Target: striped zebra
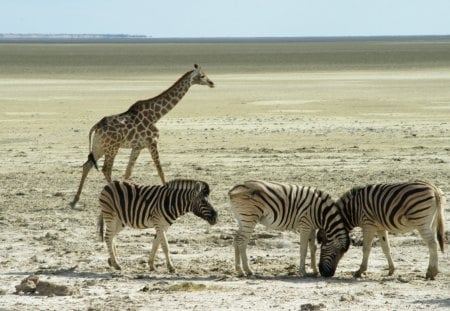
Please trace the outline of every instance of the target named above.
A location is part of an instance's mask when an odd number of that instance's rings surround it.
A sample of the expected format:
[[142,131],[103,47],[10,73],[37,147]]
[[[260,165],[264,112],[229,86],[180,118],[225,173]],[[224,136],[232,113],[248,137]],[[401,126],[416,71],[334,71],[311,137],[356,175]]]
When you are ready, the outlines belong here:
[[345,193],[336,203],[343,215],[346,226],[349,231],[356,227],[361,227],[363,234],[363,257],[361,266],[355,273],[355,277],[360,277],[367,269],[369,254],[374,236],[378,233],[382,249],[387,259],[389,267],[389,276],[394,273],[394,264],[391,257],[387,231],[395,233],[404,233],[417,229],[428,246],[430,255],[428,269],[426,273],[426,279],[434,279],[438,271],[437,240],[443,253],[444,251],[445,235],[444,220],[444,212],[445,198],[442,191],[430,182],[418,180],[417,181],[393,184],[378,184],[355,188]]
[[319,268],[321,275],[329,277],[334,275],[339,260],[348,249],[350,242],[349,234],[345,227],[338,210],[330,196],[314,188],[295,185],[261,181],[247,181],[233,187],[229,192],[231,204],[231,209],[238,223],[239,227],[234,239],[235,259],[235,269],[240,276],[254,274],[249,266],[246,251],[250,237],[257,223],[260,223],[272,229],[296,231],[300,233],[300,260],[299,273],[306,276],[305,261],[309,244],[311,256],[311,266],[313,273],[317,274],[315,253],[316,249],[315,238],[317,229],[323,230],[324,234],[321,249]]
[[154,260],[160,242],[165,255],[167,267],[170,272],[175,271],[169,255],[169,248],[166,236],[166,232],[170,225],[179,217],[188,212],[192,212],[213,226],[217,221],[217,213],[212,206],[209,199],[210,189],[208,184],[202,181],[178,179],[166,183],[165,185],[147,186],[138,185],[124,181],[115,181],[105,186],[99,197],[101,210],[98,221],[99,227],[99,232],[101,239],[106,241],[109,253],[108,264],[119,271],[121,268],[116,259],[115,237],[125,226],[139,229],[156,228],[156,234],[148,263],[151,271],[155,270]]

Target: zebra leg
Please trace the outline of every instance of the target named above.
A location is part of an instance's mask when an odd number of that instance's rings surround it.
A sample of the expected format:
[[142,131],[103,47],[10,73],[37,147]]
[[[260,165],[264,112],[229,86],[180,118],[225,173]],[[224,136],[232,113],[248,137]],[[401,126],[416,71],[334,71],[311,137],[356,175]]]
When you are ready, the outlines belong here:
[[235,270],[236,270],[238,275],[240,276],[244,276],[245,275],[242,269],[241,260],[241,256],[238,244],[235,237],[233,244],[234,244],[235,256]]
[[438,247],[436,237],[433,231],[430,227],[426,227],[428,228],[421,228],[420,227],[419,232],[422,238],[426,243],[428,245],[429,251],[429,263],[428,268],[426,274],[426,279],[429,279],[434,280],[438,272]]
[[395,269],[393,261],[391,256],[389,239],[388,238],[388,234],[386,230],[381,230],[377,232],[380,239],[380,243],[383,251],[387,259],[389,272],[388,273],[389,276],[393,275]]
[[108,249],[110,257],[108,259],[108,265],[118,270],[121,270],[121,266],[118,263],[116,258],[117,254],[117,252],[115,242],[116,235],[124,228],[118,218],[111,221],[105,219],[106,226],[105,239]]
[[318,274],[316,260],[316,253],[317,247],[315,241],[316,234],[316,230],[314,228],[310,233],[308,242],[309,242],[310,251],[311,259],[311,267],[313,271],[313,275],[315,276]]
[[305,265],[306,258],[310,235],[310,230],[301,230],[300,233],[300,256],[299,275],[302,276],[306,276],[306,272]]
[[166,259],[167,269],[168,267],[169,272],[174,273],[175,271],[175,269],[172,262],[170,258],[169,251],[169,247],[165,232],[166,231],[162,230],[160,232],[161,236],[162,248],[164,252]]
[[[256,222],[246,222],[246,226],[244,227],[240,225],[239,229],[235,236],[234,240],[235,254],[235,267],[238,275],[243,276],[247,273],[247,277],[253,275],[253,271],[249,268],[248,259],[246,251],[248,242],[256,224]],[[243,266],[243,271],[241,265],[241,261]],[[245,270],[245,274],[244,273]]]
[[156,255],[156,253],[161,241],[161,236],[158,232],[158,230],[157,229],[157,233],[153,241],[152,248],[149,259],[148,264],[151,272],[156,270],[155,267],[154,263]]
[[124,179],[127,180],[131,176],[134,165],[140,153],[141,149],[133,148],[130,154],[129,161],[124,175]]
[[367,269],[368,264],[368,260],[372,244],[373,238],[375,237],[376,231],[375,231],[371,229],[364,229],[363,227],[363,257],[361,265],[359,269],[354,273],[354,277],[359,278],[357,277],[361,277],[361,274],[365,272]]

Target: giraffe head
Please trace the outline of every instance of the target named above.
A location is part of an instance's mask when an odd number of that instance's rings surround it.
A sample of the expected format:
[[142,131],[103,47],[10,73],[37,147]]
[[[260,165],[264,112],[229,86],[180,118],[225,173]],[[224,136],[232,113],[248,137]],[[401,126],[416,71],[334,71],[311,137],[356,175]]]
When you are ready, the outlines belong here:
[[194,69],[191,74],[191,84],[207,85],[212,88],[213,86],[214,88],[214,83],[206,76],[199,65],[195,64],[194,67]]

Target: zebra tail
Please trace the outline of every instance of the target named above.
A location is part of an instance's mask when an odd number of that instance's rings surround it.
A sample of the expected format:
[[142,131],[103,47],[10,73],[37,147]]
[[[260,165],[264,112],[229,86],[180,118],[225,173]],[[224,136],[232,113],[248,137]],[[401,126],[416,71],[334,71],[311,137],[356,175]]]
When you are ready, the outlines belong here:
[[435,193],[436,201],[438,207],[437,224],[437,237],[440,248],[443,254],[445,250],[445,235],[444,208],[446,200],[442,191],[436,187],[435,189]]
[[104,242],[104,225],[103,214],[101,211],[98,218],[98,229],[99,236],[102,242]]
[[426,184],[433,189],[437,207],[437,225],[436,232],[438,243],[443,254],[445,250],[445,224],[444,220],[445,220],[444,212],[446,201],[445,195],[442,190],[435,185],[431,181],[425,180],[417,180]]

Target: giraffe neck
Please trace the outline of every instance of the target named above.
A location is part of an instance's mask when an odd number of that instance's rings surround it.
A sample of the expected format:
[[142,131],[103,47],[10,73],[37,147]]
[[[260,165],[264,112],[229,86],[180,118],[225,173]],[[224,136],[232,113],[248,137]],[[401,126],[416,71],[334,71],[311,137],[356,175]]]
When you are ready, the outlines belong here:
[[165,91],[159,95],[155,97],[148,100],[143,101],[139,101],[128,110],[132,110],[133,106],[135,106],[134,108],[142,111],[151,123],[155,123],[176,106],[176,105],[183,97],[187,92],[191,85],[190,76],[192,71],[185,74],[170,87]]

